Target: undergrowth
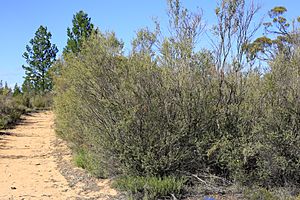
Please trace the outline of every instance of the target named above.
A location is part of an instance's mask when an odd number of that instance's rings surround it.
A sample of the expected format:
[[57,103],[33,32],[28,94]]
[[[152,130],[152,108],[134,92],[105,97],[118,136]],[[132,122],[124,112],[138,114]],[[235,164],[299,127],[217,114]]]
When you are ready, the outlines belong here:
[[171,176],[159,178],[160,177],[150,177],[130,176],[126,176],[118,178],[114,181],[113,186],[119,190],[129,192],[130,199],[142,199],[146,200],[162,199],[166,198],[173,197],[179,198],[183,191],[186,180],[185,178],[180,178]]

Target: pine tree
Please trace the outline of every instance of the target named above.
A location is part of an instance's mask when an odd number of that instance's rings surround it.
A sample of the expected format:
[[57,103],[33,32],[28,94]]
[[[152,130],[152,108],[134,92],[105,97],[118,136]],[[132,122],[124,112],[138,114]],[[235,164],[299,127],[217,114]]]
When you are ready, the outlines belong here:
[[12,91],[10,87],[9,87],[7,82],[5,82],[5,84],[3,88],[2,93],[4,96],[8,96],[11,95]]
[[16,83],[13,90],[13,97],[14,97],[18,96],[22,94],[21,90],[17,83]]
[[67,31],[68,38],[67,42],[67,46],[64,49],[64,54],[69,53],[71,52],[76,54],[80,52],[80,49],[82,45],[83,40],[89,37],[93,31],[94,30],[94,26],[91,22],[91,18],[89,18],[87,14],[83,11],[78,11],[73,17],[72,23],[73,25],[72,29],[68,28]]
[[28,66],[22,66],[26,73],[25,79],[26,85],[30,85],[36,93],[44,93],[52,89],[52,81],[50,76],[48,72],[51,66],[56,59],[56,55],[58,51],[56,45],[52,45],[50,40],[53,35],[47,31],[47,27],[40,26],[36,32],[34,38],[30,40],[30,45],[26,45],[26,52],[24,52],[23,56],[26,60]]

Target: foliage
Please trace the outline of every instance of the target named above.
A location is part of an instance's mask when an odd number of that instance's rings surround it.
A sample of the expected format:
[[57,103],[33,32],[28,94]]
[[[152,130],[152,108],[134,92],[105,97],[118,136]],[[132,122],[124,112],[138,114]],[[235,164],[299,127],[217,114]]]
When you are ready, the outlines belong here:
[[250,2],[243,0],[234,0],[230,1],[226,0],[219,0],[217,8],[216,6],[215,12],[217,19],[217,24],[213,28],[213,38],[211,41],[213,44],[213,48],[214,54],[217,70],[225,72],[230,71],[235,71],[240,72],[243,68],[247,68],[253,64],[249,62],[245,62],[247,51],[245,47],[249,43],[251,42],[253,36],[260,27],[261,23],[254,24],[253,22],[260,8],[257,4],[256,6],[251,0]]
[[1,95],[0,100],[0,129],[8,128],[11,125],[15,124],[20,118],[21,114],[23,114],[25,110],[25,109],[19,106],[16,106],[15,102],[11,101],[13,100],[8,100],[4,98]]
[[22,92],[20,88],[16,83],[13,90],[13,95],[12,93],[13,97],[16,97],[22,95]]
[[11,89],[6,85],[8,84],[5,84],[4,88],[2,85],[2,81],[0,81],[0,129],[3,129],[8,128],[12,125],[16,123],[20,118],[21,114],[25,113],[26,109],[22,104],[18,102],[18,97],[20,96],[13,96]]
[[47,109],[51,108],[52,104],[53,98],[51,93],[46,93],[48,94],[39,95],[35,95],[30,98],[29,99],[30,107],[37,110],[38,109]]
[[269,36],[262,36],[257,38],[254,42],[247,45],[245,47],[248,51],[248,57],[252,60],[256,58],[266,61],[273,59],[275,59],[278,55],[283,54],[287,57],[291,56],[294,50],[295,46],[299,45],[299,21],[293,19],[290,23],[285,16],[287,9],[282,6],[277,6],[270,10],[268,14],[271,21],[263,23],[265,29],[265,33]]
[[[164,182],[166,177],[180,177],[184,174],[212,174],[226,180],[248,186],[256,184],[265,188],[274,187],[300,187],[300,145],[299,130],[300,96],[299,77],[300,47],[297,43],[293,43],[292,53],[287,57],[284,51],[278,52],[275,58],[268,61],[268,70],[263,73],[257,69],[249,68],[244,61],[247,51],[244,46],[249,44],[253,32],[249,29],[250,25],[248,20],[254,16],[258,8],[253,6],[247,15],[241,15],[245,6],[244,1],[223,2],[222,6],[216,11],[221,23],[215,33],[222,39],[219,53],[207,50],[195,51],[194,44],[200,25],[200,15],[190,15],[186,9],[181,9],[178,1],[169,1],[170,26],[175,34],[161,39],[159,26],[154,33],[147,29],[142,29],[133,41],[133,51],[126,57],[123,52],[123,44],[116,38],[114,33],[94,33],[82,43],[81,51],[66,54],[63,61],[56,64],[60,72],[55,81],[55,98],[56,128],[57,134],[70,142],[76,155],[77,164],[103,176],[126,175],[125,179],[121,179],[120,187],[147,198],[155,198],[172,194]],[[266,189],[262,189],[253,199],[264,197],[274,198]],[[270,42],[266,37],[254,42],[257,48],[263,50],[260,41]],[[227,25],[227,34],[222,36],[223,25]],[[151,184],[153,177],[153,190],[149,190],[145,185]],[[231,61],[226,52],[233,52]],[[237,51],[232,49],[232,44],[237,44]],[[239,18],[245,21],[241,24],[237,24]],[[193,34],[187,33],[185,24]]]
[[243,193],[245,195],[243,195],[245,199],[254,200],[262,200],[260,199],[267,200],[298,200],[298,198],[299,197],[295,196],[295,191],[290,190],[290,188],[276,188],[268,189],[260,187],[254,186],[256,187],[251,187],[246,189]]
[[26,74],[24,84],[27,88],[32,90],[36,93],[40,93],[43,94],[49,91],[51,91],[52,87],[52,82],[51,78],[48,73],[50,68],[52,64],[55,60],[58,50],[56,46],[51,44],[50,40],[52,36],[50,32],[47,31],[47,27],[40,26],[36,32],[34,38],[30,40],[30,45],[26,45],[26,52],[24,52],[23,56],[27,62],[28,66],[23,66],[23,70],[24,68]]
[[[159,68],[153,63],[144,63],[136,57],[127,59],[118,55],[119,49],[109,50],[110,41],[97,34],[92,40],[88,41],[79,59],[70,55],[66,60],[66,64],[62,76],[57,85],[62,84],[64,92],[57,90],[56,105],[58,130],[62,135],[67,134],[66,138],[78,145],[86,144],[104,158],[110,160],[103,160],[103,165],[117,173],[121,171],[128,174],[151,175],[157,175],[161,176],[170,174],[175,170],[187,170],[191,168],[198,168],[204,156],[196,157],[197,143],[204,136],[198,132],[203,129],[204,124],[200,124],[205,116],[199,113],[203,110],[196,109],[200,105],[209,103],[200,99],[203,91],[199,90],[196,94],[191,94],[191,89],[201,84],[201,80],[197,73],[186,71],[176,73],[170,68]],[[88,87],[84,83],[88,83]],[[113,167],[109,165],[113,163]]]
[[3,87],[2,81],[0,81],[0,129],[4,129],[9,128],[17,123],[20,119],[21,115],[36,109],[42,109],[49,108],[52,103],[52,98],[50,93],[42,95],[34,95],[30,96],[29,93],[24,93],[16,83],[13,90],[7,86],[7,82]]
[[165,198],[172,195],[177,196],[181,193],[184,187],[184,183],[187,181],[184,178],[166,177],[159,178],[155,177],[137,177],[139,176],[133,177],[128,176],[126,177],[121,177],[116,180],[115,179],[114,186],[122,191],[125,191],[130,192],[131,198],[136,199],[160,199]]
[[245,198],[249,199],[250,200],[279,200],[279,198],[277,197],[269,191],[268,190],[263,188],[259,188],[259,189],[248,191],[245,193]]
[[81,10],[82,11],[77,12],[73,17],[72,23],[73,25],[72,29],[68,28],[67,31],[68,38],[67,45],[64,49],[64,54],[72,52],[73,53],[79,53],[82,45],[82,42],[89,37],[92,33],[94,29],[94,25],[91,22],[91,20],[85,12]]
[[90,154],[92,153],[83,148],[79,149],[76,149],[75,153],[74,154],[74,161],[76,165],[77,166],[87,170],[89,172],[93,175],[100,178],[107,177],[107,175],[104,168],[102,171],[101,168],[103,166],[99,166],[98,160],[94,159],[97,157]]

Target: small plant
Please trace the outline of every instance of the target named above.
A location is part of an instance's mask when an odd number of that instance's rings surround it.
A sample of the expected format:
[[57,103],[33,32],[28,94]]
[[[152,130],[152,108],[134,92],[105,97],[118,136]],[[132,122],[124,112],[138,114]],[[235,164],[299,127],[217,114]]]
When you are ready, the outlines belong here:
[[82,149],[81,151],[79,151],[75,154],[74,159],[74,161],[76,165],[77,166],[81,168],[86,169],[86,165],[87,161],[86,154]]
[[244,196],[246,199],[253,200],[279,200],[279,198],[270,191],[266,190],[268,189],[262,188],[259,188],[255,189],[250,189],[245,191]]
[[130,192],[131,198],[136,199],[153,199],[171,197],[169,196],[173,195],[177,196],[181,194],[183,190],[184,184],[187,181],[183,178],[176,178],[171,176],[165,177],[159,178],[161,177],[150,177],[130,176],[125,176],[127,177],[122,177],[115,180],[113,186],[122,191]]
[[76,166],[87,170],[93,175],[97,177],[101,177],[102,178],[106,177],[106,174],[104,170],[99,164],[91,153],[86,150],[82,148],[78,150],[77,150],[73,158]]

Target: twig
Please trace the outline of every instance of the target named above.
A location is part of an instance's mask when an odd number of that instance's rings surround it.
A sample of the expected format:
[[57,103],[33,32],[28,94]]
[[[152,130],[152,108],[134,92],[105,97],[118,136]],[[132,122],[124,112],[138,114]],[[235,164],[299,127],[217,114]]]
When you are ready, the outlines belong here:
[[173,194],[171,194],[171,195],[173,199],[173,200],[177,200],[176,196]]
[[192,176],[196,178],[198,180],[206,185],[208,185],[208,183],[197,176],[198,175],[192,174]]

